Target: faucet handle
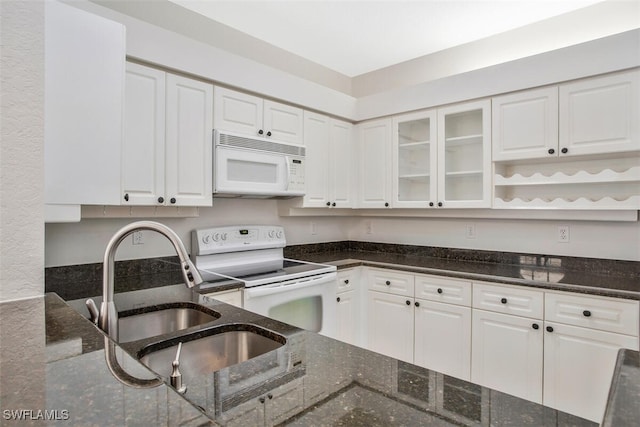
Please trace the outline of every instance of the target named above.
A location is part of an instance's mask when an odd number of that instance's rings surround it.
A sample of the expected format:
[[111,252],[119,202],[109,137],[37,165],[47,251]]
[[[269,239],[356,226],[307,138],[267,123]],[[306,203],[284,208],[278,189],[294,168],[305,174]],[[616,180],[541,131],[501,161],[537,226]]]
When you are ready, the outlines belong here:
[[178,393],[183,394],[186,392],[187,387],[182,384],[182,375],[179,370],[180,361],[179,360],[182,346],[182,342],[178,343],[178,347],[175,359],[172,363],[172,372],[170,376],[170,381],[171,385]]
[[90,321],[96,325],[98,325],[99,317],[99,313],[96,305],[93,299],[87,299],[85,303],[88,310],[90,314]]

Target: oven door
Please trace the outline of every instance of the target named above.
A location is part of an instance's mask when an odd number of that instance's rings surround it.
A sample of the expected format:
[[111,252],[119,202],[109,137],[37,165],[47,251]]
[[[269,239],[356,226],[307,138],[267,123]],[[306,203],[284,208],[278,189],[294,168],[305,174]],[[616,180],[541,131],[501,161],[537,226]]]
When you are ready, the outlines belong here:
[[323,274],[287,281],[247,288],[244,289],[244,309],[311,331],[334,338],[336,329],[336,272]]

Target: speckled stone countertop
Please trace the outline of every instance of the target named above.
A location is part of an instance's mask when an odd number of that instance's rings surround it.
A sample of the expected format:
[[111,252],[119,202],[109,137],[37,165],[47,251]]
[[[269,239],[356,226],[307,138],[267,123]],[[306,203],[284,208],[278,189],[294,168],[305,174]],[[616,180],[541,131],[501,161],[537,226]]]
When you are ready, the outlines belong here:
[[[287,325],[208,298],[175,285],[116,294],[118,310],[144,310],[149,305],[176,301],[200,302],[221,316],[205,324],[156,338],[149,338],[122,344],[117,348],[118,359],[128,374],[151,379],[152,374],[135,360],[146,346],[167,339],[177,342],[187,333],[199,337],[224,332],[240,322],[245,330],[280,339],[285,345],[245,362],[227,367],[207,375],[193,374],[183,364],[183,382],[188,387],[184,399],[166,385],[144,391],[120,384],[106,366],[104,335],[82,315],[83,301],[70,301],[68,305],[52,293],[42,298],[0,304],[1,346],[0,359],[2,425],[11,425],[11,410],[54,411],[64,419],[57,422],[61,425],[232,425],[251,426],[264,423],[295,426],[326,425],[346,426],[441,425],[594,426],[591,422],[539,405]],[[622,403],[614,412],[625,411],[626,406]],[[31,423],[41,425],[40,419]]]
[[339,250],[313,251],[306,245],[287,247],[285,255],[290,258],[322,263],[334,264],[340,269],[362,265],[453,277],[484,281],[582,293],[597,295],[640,300],[640,263],[636,262],[608,260],[495,253],[478,251],[466,251],[458,250],[453,256],[449,250],[444,255],[435,251],[422,251],[413,246],[391,245],[378,244],[346,250],[341,246]]

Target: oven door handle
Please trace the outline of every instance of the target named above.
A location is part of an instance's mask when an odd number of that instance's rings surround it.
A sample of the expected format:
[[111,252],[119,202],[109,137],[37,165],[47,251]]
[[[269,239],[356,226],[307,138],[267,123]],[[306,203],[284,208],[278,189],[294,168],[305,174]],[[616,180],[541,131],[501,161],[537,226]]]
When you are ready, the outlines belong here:
[[248,288],[244,290],[246,298],[251,298],[260,297],[268,295],[307,288],[331,281],[335,279],[337,275],[336,272],[332,272],[310,277],[310,279],[296,279],[288,281]]

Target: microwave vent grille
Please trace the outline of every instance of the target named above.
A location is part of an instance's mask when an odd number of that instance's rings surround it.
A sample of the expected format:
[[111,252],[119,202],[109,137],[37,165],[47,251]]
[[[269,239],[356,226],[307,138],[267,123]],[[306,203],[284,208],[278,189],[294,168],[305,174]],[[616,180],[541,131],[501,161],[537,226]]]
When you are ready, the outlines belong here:
[[221,133],[219,135],[219,144],[227,146],[270,152],[279,153],[290,155],[305,156],[305,147],[296,146],[258,139]]

